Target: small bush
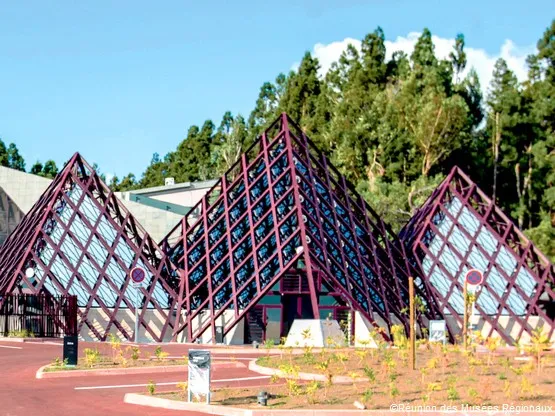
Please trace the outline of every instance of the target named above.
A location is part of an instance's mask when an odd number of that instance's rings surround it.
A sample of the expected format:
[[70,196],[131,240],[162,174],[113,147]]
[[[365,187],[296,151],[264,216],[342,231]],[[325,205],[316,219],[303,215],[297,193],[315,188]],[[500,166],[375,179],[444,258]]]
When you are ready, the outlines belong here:
[[454,386],[448,389],[448,400],[454,401],[455,400],[459,400],[460,398],[459,394],[455,388]]
[[176,386],[179,390],[179,392],[182,398],[184,398],[187,396],[188,390],[188,382],[180,382],[179,384],[178,382]]
[[95,366],[100,360],[100,353],[97,349],[93,349],[87,348],[85,349],[84,350],[85,358],[85,362],[87,366],[91,368]]
[[156,390],[156,383],[155,385],[154,381],[150,380],[147,385],[147,390],[150,395],[154,395]]

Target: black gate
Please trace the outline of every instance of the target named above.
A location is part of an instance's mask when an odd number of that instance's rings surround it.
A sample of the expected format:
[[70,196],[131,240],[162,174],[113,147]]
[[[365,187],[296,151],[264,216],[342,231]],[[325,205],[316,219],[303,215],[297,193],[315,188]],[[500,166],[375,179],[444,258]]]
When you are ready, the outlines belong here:
[[7,336],[62,337],[68,335],[73,336],[77,335],[77,296],[53,296],[45,294],[39,295],[15,294],[13,295],[0,295],[0,334]]

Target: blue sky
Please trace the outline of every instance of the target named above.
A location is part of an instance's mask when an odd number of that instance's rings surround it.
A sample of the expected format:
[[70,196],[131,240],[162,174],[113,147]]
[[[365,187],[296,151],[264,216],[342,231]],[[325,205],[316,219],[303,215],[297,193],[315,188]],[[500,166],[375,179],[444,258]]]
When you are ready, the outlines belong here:
[[2,0],[0,4],[0,136],[6,143],[16,142],[29,167],[37,160],[53,159],[60,165],[78,150],[90,163],[97,162],[103,172],[122,176],[131,171],[140,177],[155,151],[163,155],[177,146],[191,124],[201,124],[210,117],[217,126],[225,110],[248,116],[263,82],[273,80],[279,72],[288,71],[306,50],[335,54],[327,45],[340,45],[344,39],[360,39],[380,24],[392,46],[411,40],[409,34],[427,26],[438,39],[451,40],[459,31],[465,34],[467,47],[476,49],[475,59],[477,63],[505,54],[518,66],[552,21],[553,1],[534,1],[534,7],[522,1],[469,1],[464,2],[380,0],[239,1],[164,1],[157,5],[149,1],[28,1],[14,2]]

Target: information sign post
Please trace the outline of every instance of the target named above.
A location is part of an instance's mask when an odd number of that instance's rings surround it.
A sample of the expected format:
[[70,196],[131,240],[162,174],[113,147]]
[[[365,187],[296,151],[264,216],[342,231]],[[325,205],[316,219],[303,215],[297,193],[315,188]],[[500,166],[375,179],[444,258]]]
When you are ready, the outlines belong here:
[[146,271],[141,267],[136,266],[132,269],[130,273],[131,280],[133,285],[135,289],[135,322],[134,341],[135,343],[139,342],[139,316],[138,311],[140,307],[140,289],[146,276]]
[[211,358],[210,351],[204,350],[189,350],[188,361],[188,401],[191,402],[193,394],[199,401],[201,396],[205,396],[207,405],[210,403],[210,389],[211,367]]

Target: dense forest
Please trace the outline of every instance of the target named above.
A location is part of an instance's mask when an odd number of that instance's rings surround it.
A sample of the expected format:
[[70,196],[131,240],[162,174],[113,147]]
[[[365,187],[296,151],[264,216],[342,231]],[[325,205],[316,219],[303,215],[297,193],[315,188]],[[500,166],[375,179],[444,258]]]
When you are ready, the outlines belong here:
[[[410,56],[398,51],[387,61],[384,32],[378,28],[363,39],[360,51],[350,45],[323,79],[318,76],[319,62],[309,53],[305,54],[297,70],[278,75],[274,82],[263,83],[253,109],[248,118],[227,111],[218,125],[207,119],[200,127],[193,124],[175,150],[162,157],[156,153],[140,179],[131,174],[121,179],[114,177],[109,185],[115,190],[126,190],[163,184],[165,177],[172,176],[178,182],[217,178],[235,162],[241,153],[280,112],[287,112],[319,147],[350,180],[377,211],[398,230],[456,163],[510,215],[547,255],[555,259],[555,52],[555,19],[537,42],[537,54],[528,57],[528,79],[520,83],[502,58],[496,62],[491,85],[481,87],[476,71],[466,71],[465,37],[459,34],[449,60],[437,59],[430,31],[425,28]],[[0,163],[24,170],[24,162],[12,143],[7,150],[2,142],[0,146]],[[51,160],[42,165],[37,162],[30,171],[50,177],[57,169]]]

